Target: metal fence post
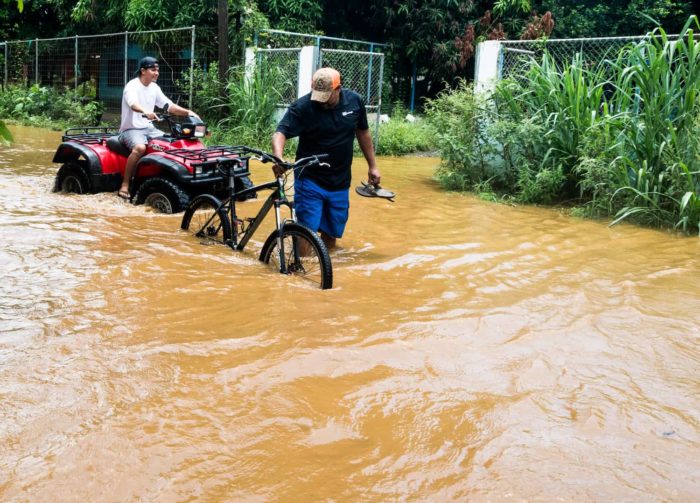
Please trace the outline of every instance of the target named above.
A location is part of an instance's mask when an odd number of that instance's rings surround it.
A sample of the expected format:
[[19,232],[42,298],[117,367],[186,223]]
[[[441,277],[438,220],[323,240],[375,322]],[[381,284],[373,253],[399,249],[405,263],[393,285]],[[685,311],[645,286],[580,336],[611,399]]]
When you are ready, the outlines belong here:
[[191,43],[190,62],[190,71],[189,94],[189,108],[192,109],[193,105],[193,79],[195,51],[195,42],[196,32],[194,24],[192,27]]
[[315,66],[313,69],[314,73],[320,66],[321,68],[322,60],[321,52],[320,48],[321,44],[321,39],[320,37],[316,37],[315,52]]
[[127,83],[128,61],[128,31],[124,33],[125,38],[124,41],[124,65],[123,84],[126,85]]
[[78,58],[79,50],[78,41],[78,37],[76,34],[75,39],[75,44],[74,48],[75,48],[74,71],[74,88],[77,96],[78,88]]
[[35,84],[39,85],[39,40],[37,37],[35,40],[36,47],[35,45]]
[[374,44],[370,43],[369,51],[370,53],[369,59],[369,63],[367,83],[367,89],[366,98],[369,103],[371,96],[371,90],[372,74],[373,54]]
[[378,97],[376,118],[375,135],[374,142],[375,154],[376,152],[379,140],[379,130],[381,110],[382,100],[383,69],[384,65],[384,55],[381,56],[380,63],[380,69],[379,84]]

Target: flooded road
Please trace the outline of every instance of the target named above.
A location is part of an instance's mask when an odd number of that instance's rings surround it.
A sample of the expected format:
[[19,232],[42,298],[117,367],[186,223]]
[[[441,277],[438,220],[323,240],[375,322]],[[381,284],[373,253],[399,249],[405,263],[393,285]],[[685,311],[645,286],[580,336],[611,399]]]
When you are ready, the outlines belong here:
[[[431,179],[437,159],[381,158],[385,186],[398,192],[396,203],[351,195],[351,218],[340,249],[333,253],[334,289],[310,290],[267,269],[256,258],[266,232],[243,255],[222,247],[202,246],[178,230],[180,216],[159,215],[119,201],[114,193],[84,196],[50,194],[56,167],[50,163],[61,134],[14,126],[15,145],[0,147],[0,501],[501,501],[691,501],[700,498],[700,242],[651,230],[573,219],[554,210],[489,204],[468,196],[442,192]],[[357,160],[354,183],[367,176],[362,162]],[[252,174],[258,183],[268,177],[268,166]]]

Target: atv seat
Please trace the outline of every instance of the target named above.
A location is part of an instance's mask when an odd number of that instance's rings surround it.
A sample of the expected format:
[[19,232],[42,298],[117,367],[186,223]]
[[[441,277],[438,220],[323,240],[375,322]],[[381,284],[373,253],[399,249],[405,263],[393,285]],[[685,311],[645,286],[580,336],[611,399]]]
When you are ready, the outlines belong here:
[[122,156],[127,157],[131,154],[131,151],[124,145],[119,141],[119,135],[110,136],[107,140],[107,146],[109,150]]

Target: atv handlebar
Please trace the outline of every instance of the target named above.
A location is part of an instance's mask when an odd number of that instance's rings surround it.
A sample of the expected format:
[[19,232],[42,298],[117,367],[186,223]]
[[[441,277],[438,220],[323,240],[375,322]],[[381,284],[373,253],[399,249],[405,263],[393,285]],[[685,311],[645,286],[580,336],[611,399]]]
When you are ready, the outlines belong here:
[[174,120],[175,115],[168,112],[167,103],[162,113],[157,113],[153,112],[155,119],[149,119],[147,114],[142,114],[142,117],[147,119],[151,122],[167,122],[171,132],[171,136],[176,139],[186,139],[201,138],[207,134],[206,124],[197,116],[188,116],[186,120],[181,124]]

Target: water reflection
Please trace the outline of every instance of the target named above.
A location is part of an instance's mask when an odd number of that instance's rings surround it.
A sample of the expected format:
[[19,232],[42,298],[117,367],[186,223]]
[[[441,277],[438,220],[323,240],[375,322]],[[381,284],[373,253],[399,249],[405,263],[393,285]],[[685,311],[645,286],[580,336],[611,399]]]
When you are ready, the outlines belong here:
[[[349,230],[334,258],[335,289],[325,292],[307,289],[270,271],[257,261],[258,242],[244,255],[194,242],[178,230],[179,216],[161,216],[121,202],[112,194],[72,196],[49,193],[56,167],[49,162],[61,134],[13,127],[18,144],[0,151],[0,261],[4,270],[0,291],[0,496],[7,501],[82,501],[395,500],[611,499],[694,500],[700,490],[698,446],[700,301],[697,239],[681,239],[660,232],[572,219],[553,210],[493,205],[462,195],[441,192],[431,178],[437,159],[380,159],[386,185],[398,193],[397,203],[352,197]],[[354,180],[365,175],[359,162]]]

